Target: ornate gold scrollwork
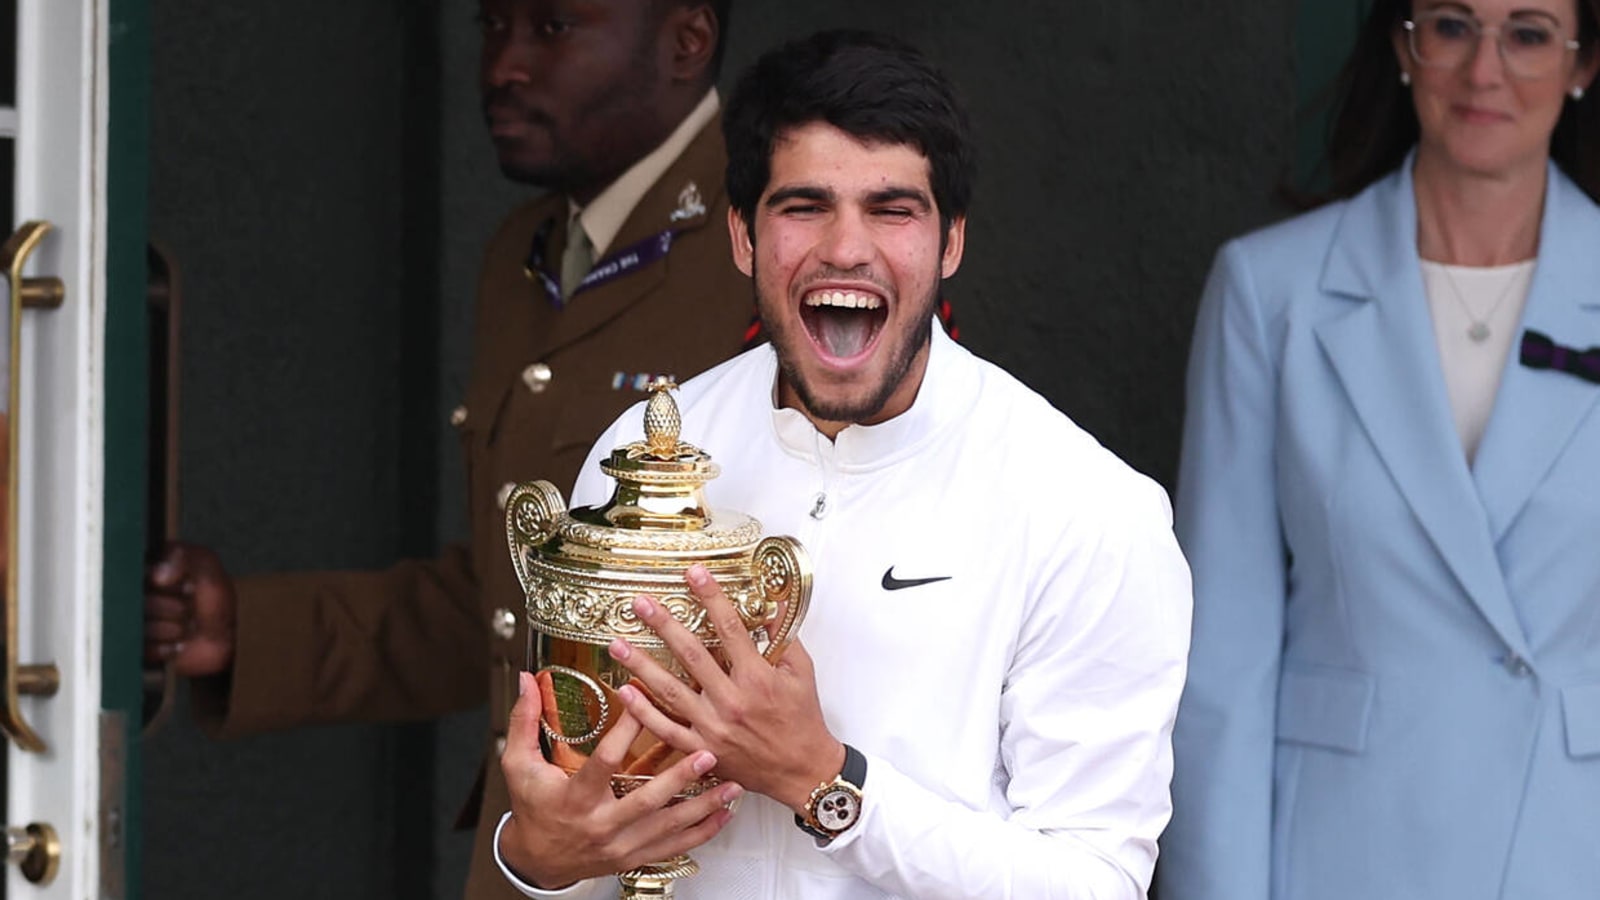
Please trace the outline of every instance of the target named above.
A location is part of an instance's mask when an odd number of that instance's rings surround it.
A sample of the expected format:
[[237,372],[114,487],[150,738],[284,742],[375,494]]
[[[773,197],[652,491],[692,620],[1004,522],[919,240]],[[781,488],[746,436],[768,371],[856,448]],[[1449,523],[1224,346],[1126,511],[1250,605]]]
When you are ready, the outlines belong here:
[[536,547],[554,535],[566,510],[565,503],[559,490],[548,481],[541,480],[518,485],[507,498],[507,536],[511,551],[512,562],[520,583],[525,587],[529,584],[528,557]]
[[752,557],[757,590],[772,608],[782,604],[784,608],[782,619],[763,655],[770,661],[776,661],[792,640],[792,631],[808,612],[811,591],[812,571],[809,557],[797,541],[787,536],[767,537],[757,544]]

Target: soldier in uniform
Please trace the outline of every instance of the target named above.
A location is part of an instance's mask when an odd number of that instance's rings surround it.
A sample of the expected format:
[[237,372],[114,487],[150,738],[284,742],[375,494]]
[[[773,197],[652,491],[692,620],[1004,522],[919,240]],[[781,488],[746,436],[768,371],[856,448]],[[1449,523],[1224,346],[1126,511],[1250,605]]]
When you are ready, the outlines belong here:
[[175,544],[149,569],[145,656],[192,678],[195,713],[220,737],[327,722],[419,720],[490,702],[481,798],[469,807],[479,830],[465,896],[472,900],[517,896],[495,869],[486,839],[509,804],[497,759],[526,651],[521,596],[506,549],[503,502],[513,483],[541,478],[570,485],[594,438],[660,374],[684,379],[731,355],[751,338],[752,287],[730,260],[717,78],[731,0],[596,0],[566,18],[543,0],[482,0],[482,84],[485,118],[504,174],[550,191],[509,215],[488,246],[479,288],[471,379],[463,402],[451,415],[466,460],[471,528],[470,547],[448,547],[437,559],[404,561],[385,571],[298,573],[232,580],[213,551]]

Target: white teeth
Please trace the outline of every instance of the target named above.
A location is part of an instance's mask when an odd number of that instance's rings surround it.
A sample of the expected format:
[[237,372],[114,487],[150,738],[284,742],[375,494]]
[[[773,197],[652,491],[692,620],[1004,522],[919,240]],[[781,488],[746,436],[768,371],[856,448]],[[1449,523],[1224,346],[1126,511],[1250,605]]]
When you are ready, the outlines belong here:
[[853,309],[879,309],[882,302],[878,296],[850,291],[817,291],[807,295],[804,300],[806,305],[812,307],[826,306]]

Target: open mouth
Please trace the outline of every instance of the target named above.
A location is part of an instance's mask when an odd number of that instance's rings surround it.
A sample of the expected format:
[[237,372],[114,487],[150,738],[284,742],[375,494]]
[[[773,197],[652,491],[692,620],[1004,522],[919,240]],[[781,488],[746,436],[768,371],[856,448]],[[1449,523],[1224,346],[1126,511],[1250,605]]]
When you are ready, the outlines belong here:
[[801,322],[814,344],[832,361],[845,362],[860,357],[872,349],[888,317],[888,305],[880,295],[863,291],[822,289],[804,295],[800,311]]

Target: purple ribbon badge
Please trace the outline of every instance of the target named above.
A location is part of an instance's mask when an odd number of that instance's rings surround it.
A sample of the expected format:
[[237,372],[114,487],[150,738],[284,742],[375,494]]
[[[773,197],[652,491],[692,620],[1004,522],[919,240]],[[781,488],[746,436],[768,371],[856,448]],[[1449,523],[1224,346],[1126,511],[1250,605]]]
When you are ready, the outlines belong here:
[[1520,362],[1523,366],[1534,369],[1549,369],[1574,375],[1592,383],[1600,384],[1600,347],[1592,347],[1582,350],[1557,344],[1548,336],[1534,330],[1524,330],[1520,353]]

